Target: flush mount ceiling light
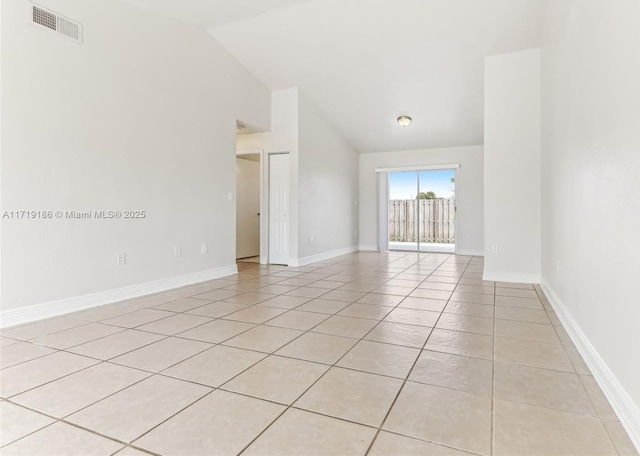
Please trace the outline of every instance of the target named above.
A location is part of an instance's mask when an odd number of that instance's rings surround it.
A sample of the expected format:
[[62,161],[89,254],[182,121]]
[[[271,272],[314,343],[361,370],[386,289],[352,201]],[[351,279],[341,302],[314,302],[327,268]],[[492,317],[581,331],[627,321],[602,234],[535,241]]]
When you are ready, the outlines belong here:
[[404,127],[408,126],[412,121],[412,118],[408,116],[404,116],[404,115],[398,117],[397,120],[400,125]]

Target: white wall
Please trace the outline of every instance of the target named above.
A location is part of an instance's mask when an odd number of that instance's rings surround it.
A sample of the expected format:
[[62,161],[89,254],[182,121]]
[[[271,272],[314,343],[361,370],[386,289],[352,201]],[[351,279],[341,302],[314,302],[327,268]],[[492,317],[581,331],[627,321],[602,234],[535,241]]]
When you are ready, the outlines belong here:
[[632,0],[553,0],[548,3],[542,54],[543,58],[542,249],[542,284],[598,379],[604,386],[640,449],[640,365],[638,359],[640,312],[640,266],[638,260],[640,249],[640,55],[640,3]]
[[260,255],[260,220],[261,186],[260,161],[255,161],[251,160],[252,155],[246,156],[238,155],[236,167],[236,258],[244,258],[256,256]]
[[328,254],[358,250],[358,152],[346,142],[330,123],[305,97],[301,96],[299,100],[299,138],[300,142],[299,159],[299,221],[298,225],[299,255],[299,263],[305,264]]
[[448,164],[459,164],[460,168],[456,171],[456,202],[457,206],[456,249],[459,254],[483,255],[483,146],[472,146],[451,148],[360,154],[360,173],[360,249],[365,250],[377,250],[377,185],[375,169],[380,168],[411,166],[426,166]]
[[[484,171],[484,226],[485,253],[484,279],[513,282],[540,283],[540,198],[540,51],[535,49],[490,57],[485,60],[485,120]],[[497,246],[497,253],[491,248]]]
[[[270,93],[204,31],[114,2],[87,2],[79,0],[42,0],[38,3],[84,24],[84,45],[78,45],[28,24],[23,1],[2,1],[2,210],[146,210],[145,220],[2,220],[2,311],[188,274],[235,267],[235,203],[226,197],[235,190],[235,119],[240,118],[251,124],[268,128]],[[116,266],[117,252],[126,252],[127,265]],[[200,254],[201,243],[209,243],[209,254]],[[174,245],[182,248],[182,257],[174,257]]]
[[238,151],[262,150],[263,167],[262,205],[261,214],[262,221],[261,236],[261,261],[266,261],[268,254],[268,224],[269,216],[268,199],[269,165],[268,154],[287,152],[290,156],[290,241],[289,246],[290,264],[296,264],[298,256],[298,180],[299,121],[298,89],[294,88],[272,91],[271,100],[271,127],[270,131],[262,133],[238,135],[236,145]]

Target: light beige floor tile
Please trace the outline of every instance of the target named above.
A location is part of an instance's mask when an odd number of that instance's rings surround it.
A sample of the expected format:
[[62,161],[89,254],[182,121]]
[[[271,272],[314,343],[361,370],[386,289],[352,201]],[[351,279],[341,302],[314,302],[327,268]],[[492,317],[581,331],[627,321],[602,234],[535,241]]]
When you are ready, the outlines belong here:
[[211,303],[213,301],[209,301],[185,297],[170,302],[161,304],[153,307],[154,309],[166,311],[177,312],[186,312]]
[[536,455],[612,455],[616,453],[600,420],[592,417],[497,399],[495,403],[495,420],[494,455]]
[[493,359],[493,338],[490,336],[446,330],[434,329],[431,334],[424,349],[447,353],[491,360]]
[[268,321],[266,324],[270,326],[275,326],[305,331],[312,328],[329,318],[329,315],[325,314],[292,310]]
[[158,341],[164,338],[164,336],[135,330],[126,330],[121,332],[68,349],[71,352],[104,360],[110,359]]
[[527,298],[538,300],[538,296],[535,290],[531,289],[523,289],[503,287],[496,287],[495,293],[497,297],[498,296],[514,297]]
[[295,401],[301,395],[328,370],[328,366],[315,363],[272,355],[258,363],[224,385],[224,389],[263,399],[288,405]]
[[399,296],[403,297],[407,296],[412,293],[415,287],[410,287],[392,286],[387,284],[380,286],[373,290],[373,292],[383,294]]
[[570,361],[565,352],[564,346],[560,345],[514,339],[495,337],[495,360],[501,362],[548,369],[570,372],[574,371]]
[[162,372],[165,375],[213,387],[218,387],[250,367],[264,358],[267,355],[251,351],[218,345],[172,367]]
[[535,287],[531,284],[520,283],[502,282],[494,282],[496,283],[496,287],[505,288],[527,289],[531,290]]
[[159,454],[180,456],[238,454],[273,421],[285,410],[283,406],[218,390],[184,410],[135,442],[139,446]]
[[575,348],[574,344],[566,330],[561,326],[554,326],[555,331],[561,343],[566,347]]
[[363,292],[367,293],[373,290],[378,287],[378,285],[369,283],[352,282],[346,284],[339,287],[340,290],[354,291],[359,292]]
[[377,321],[373,320],[340,316],[332,316],[319,325],[313,328],[313,332],[346,337],[350,337],[359,339],[363,337],[376,325]]
[[0,336],[0,347],[5,347],[16,344],[22,342],[16,339],[12,339],[7,337]]
[[292,296],[310,298],[317,298],[327,293],[328,291],[327,289],[319,288],[315,288],[307,286],[308,287],[301,287],[289,292],[285,293],[286,296]]
[[490,397],[492,396],[493,365],[492,361],[424,350],[418,360],[409,377],[411,381],[443,387]]
[[446,305],[447,305],[447,301],[432,299],[409,296],[402,301],[398,306],[400,308],[408,308],[412,309],[429,311],[438,312],[442,312]]
[[154,309],[141,309],[134,312],[110,318],[102,321],[105,324],[128,328],[133,328],[154,321],[174,315],[173,313]]
[[577,375],[573,373],[498,363],[495,364],[495,397],[502,399],[587,415],[595,416],[595,411]]
[[215,320],[208,323],[178,334],[178,337],[202,341],[212,343],[219,343],[236,336],[254,327],[254,324],[225,320]]
[[456,284],[461,280],[457,277],[449,277],[443,276],[431,275],[425,279],[425,281],[430,282],[443,283]]
[[162,376],[155,375],[109,397],[68,417],[68,421],[99,432],[126,442],[130,442],[211,391],[210,388]]
[[469,453],[423,441],[382,431],[378,436],[369,453],[370,456],[462,456],[470,456]]
[[495,326],[496,336],[534,341],[555,344],[560,344],[560,341],[553,326],[549,325],[545,325],[506,320],[495,320]]
[[96,322],[133,312],[140,309],[126,301],[123,302],[101,306],[70,314],[68,317],[84,321],[84,325],[87,322]]
[[603,424],[620,456],[638,456],[638,452],[629,437],[621,423],[617,421],[603,420]]
[[304,311],[320,313],[327,314],[334,314],[342,310],[347,307],[349,303],[343,301],[320,299],[314,299],[296,308],[296,310],[300,311]]
[[55,420],[40,414],[2,400],[0,403],[0,447],[6,445],[47,426],[54,422]]
[[223,301],[236,303],[246,305],[253,305],[267,300],[273,298],[277,296],[276,294],[262,293],[255,292],[251,293],[245,293],[228,298]]
[[194,298],[207,300],[214,301],[220,301],[237,295],[242,294],[242,291],[236,290],[216,289],[210,291],[199,294],[193,295]]
[[431,327],[435,326],[436,322],[441,313],[403,308],[397,308],[388,314],[384,321],[407,324]]
[[302,331],[295,330],[291,329],[268,326],[258,326],[252,329],[224,342],[225,345],[268,353],[276,351],[302,334]]
[[542,304],[538,298],[511,297],[509,296],[495,296],[495,302],[496,306],[501,306],[517,308],[537,310],[544,310]]
[[402,384],[402,380],[390,378],[372,374],[333,367],[293,405],[297,408],[300,408],[371,426],[379,426],[384,418]]
[[96,323],[90,323],[85,325],[69,329],[59,332],[43,336],[33,340],[31,342],[59,349],[65,349],[97,339],[124,331],[123,328]]
[[454,290],[458,292],[469,293],[483,294],[494,295],[495,291],[495,286],[476,285],[461,283]]
[[593,375],[581,355],[575,347],[565,347],[568,356],[575,370],[578,374],[587,375]]
[[74,318],[59,317],[28,324],[9,328],[7,328],[2,330],[2,335],[15,339],[22,340],[28,340],[33,339],[57,332],[62,331],[87,324],[85,321],[78,320]]
[[412,292],[409,296],[420,298],[424,298],[438,300],[442,300],[447,301],[452,296],[452,292],[448,291],[438,290],[432,290],[423,288],[419,288]]
[[600,387],[592,375],[580,375],[580,379],[593,405],[598,416],[603,419],[617,421],[618,417],[603,393]]
[[435,290],[448,291],[453,292],[456,288],[456,284],[452,284],[433,282],[425,281],[419,284],[417,288]]
[[264,287],[259,288],[257,291],[260,293],[278,295],[284,294],[288,292],[294,291],[299,287],[293,286],[281,285],[281,281],[280,283],[268,285]]
[[500,306],[496,306],[495,311],[495,318],[498,319],[518,321],[532,323],[545,324],[550,325],[551,323],[545,311],[541,310],[526,309]]
[[481,304],[488,305],[494,305],[494,296],[486,294],[478,293],[472,293],[460,292],[456,291],[451,295],[450,300],[453,301],[465,302]]
[[114,455],[115,456],[148,456],[152,453],[148,453],[128,446],[123,449]]
[[319,281],[315,281],[308,285],[310,286],[308,287],[325,289],[327,292],[332,290],[337,289],[345,285],[345,282],[332,280],[321,280]]
[[400,378],[406,378],[413,365],[420,353],[419,349],[368,341],[359,341],[338,363],[337,366]]
[[286,312],[287,310],[270,307],[265,307],[253,306],[228,315],[222,318],[227,320],[231,320],[257,324],[263,323],[276,317]]
[[491,281],[485,281],[481,279],[462,278],[459,282],[460,284],[477,286],[490,287],[495,287],[495,282]]
[[427,327],[382,321],[370,332],[369,332],[365,338],[367,340],[416,348],[422,348],[431,332],[431,328]]
[[50,354],[55,352],[53,348],[44,347],[28,342],[18,342],[18,343],[2,347],[0,350],[0,367],[5,368],[24,362]]
[[444,310],[445,313],[450,313],[482,317],[489,318],[493,318],[494,312],[494,306],[485,305],[473,303],[467,303],[454,301],[450,301],[446,306]]
[[64,352],[58,352],[52,354],[3,369],[0,373],[0,396],[7,398],[14,395],[28,390],[98,363],[99,361],[91,359],[86,357]]
[[367,293],[361,292],[350,291],[344,290],[333,290],[323,296],[323,299],[349,302],[350,303],[356,301],[364,296]]
[[248,307],[248,306],[242,304],[232,303],[222,301],[218,301],[191,310],[187,312],[187,314],[203,316],[213,318],[219,318],[235,312],[239,311]]
[[387,295],[381,294],[371,293],[364,296],[355,302],[358,302],[356,303],[369,304],[388,306],[395,306],[399,304],[405,298],[402,296]]
[[308,298],[293,296],[281,295],[268,300],[261,302],[258,306],[263,306],[279,308],[286,309],[294,309],[312,299]]
[[192,356],[211,347],[211,344],[198,341],[183,339],[174,337],[173,336],[112,359],[111,362],[139,369],[155,372],[159,372]]
[[124,445],[119,443],[61,422],[57,422],[3,448],[2,452],[3,456],[16,455],[26,455],[35,456],[39,455],[56,456],[110,456]]
[[279,355],[321,363],[328,364],[333,364],[358,342],[355,339],[329,335],[312,333],[306,333],[301,336],[276,352]]
[[494,321],[492,318],[488,318],[465,315],[450,313],[443,313],[440,317],[436,325],[436,329],[443,329],[467,332],[472,333],[488,335],[493,335],[493,327]]
[[101,363],[84,370],[59,379],[14,397],[13,401],[30,408],[60,418],[64,417],[96,402],[149,376],[149,373],[108,363]]
[[315,456],[340,455],[364,455],[371,441],[375,435],[375,429],[320,415],[296,409],[289,409],[254,442],[243,454],[249,456],[271,456],[275,455],[284,456],[298,456],[302,455]]
[[353,303],[338,313],[338,315],[345,316],[377,320],[381,320],[395,307],[387,306],[383,306]]
[[491,398],[419,383],[407,382],[399,396],[384,425],[383,429],[395,432],[400,432],[406,435],[486,455],[490,454],[491,448]]
[[184,314],[178,314],[137,327],[138,330],[167,335],[174,335],[212,321],[211,318],[196,315]]

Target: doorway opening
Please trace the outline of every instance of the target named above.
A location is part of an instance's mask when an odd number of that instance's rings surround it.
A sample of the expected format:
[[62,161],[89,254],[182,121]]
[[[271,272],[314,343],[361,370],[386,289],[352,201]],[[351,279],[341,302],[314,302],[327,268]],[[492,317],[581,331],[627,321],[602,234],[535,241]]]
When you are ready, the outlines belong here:
[[243,262],[260,263],[260,254],[261,224],[260,220],[261,204],[261,151],[252,151],[250,152],[237,152],[236,157],[236,260]]
[[388,185],[388,241],[390,250],[425,252],[455,253],[456,213],[455,190],[455,169],[439,169],[435,170],[418,170],[394,172],[389,172]]

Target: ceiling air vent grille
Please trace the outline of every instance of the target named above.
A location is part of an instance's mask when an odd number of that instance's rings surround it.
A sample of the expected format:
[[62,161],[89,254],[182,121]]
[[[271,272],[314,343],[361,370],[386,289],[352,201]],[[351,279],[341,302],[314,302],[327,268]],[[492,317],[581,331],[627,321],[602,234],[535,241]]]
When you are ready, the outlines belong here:
[[71,20],[34,4],[30,3],[29,6],[29,19],[32,24],[55,32],[78,43],[82,44],[82,25],[79,23]]

